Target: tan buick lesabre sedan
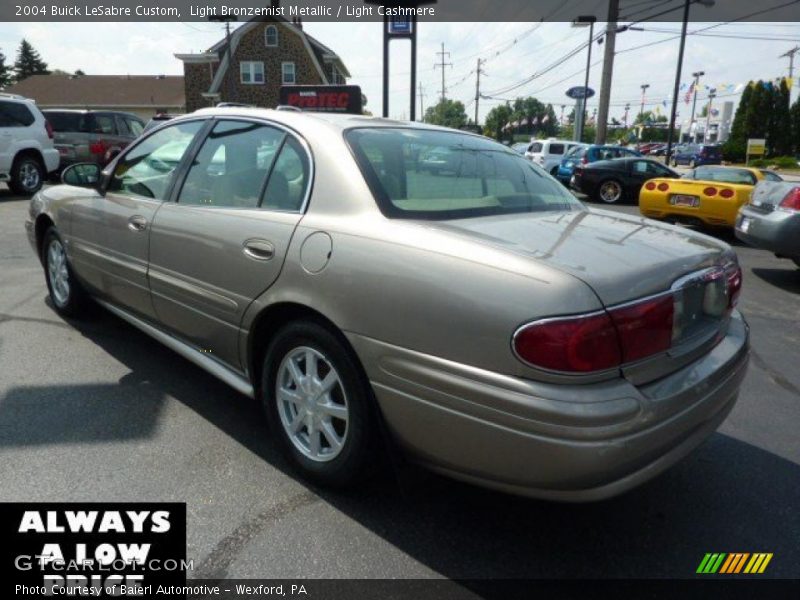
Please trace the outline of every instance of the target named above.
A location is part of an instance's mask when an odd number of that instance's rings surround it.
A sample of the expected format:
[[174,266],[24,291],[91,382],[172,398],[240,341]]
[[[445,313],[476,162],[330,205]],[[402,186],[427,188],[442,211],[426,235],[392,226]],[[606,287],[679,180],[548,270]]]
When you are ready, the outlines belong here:
[[479,136],[425,125],[354,116],[218,107],[175,119],[145,135],[100,173],[95,165],[74,165],[63,174],[66,184],[46,189],[32,199],[27,227],[30,240],[43,265],[52,303],[63,316],[78,315],[90,298],[242,392],[263,402],[274,437],[303,476],[330,485],[355,484],[376,465],[381,435],[390,435],[414,460],[456,478],[515,493],[561,500],[594,500],[618,494],[656,475],[695,448],[718,427],[734,405],[748,361],[748,326],[735,308],[742,273],[729,246],[703,235],[640,218],[587,209],[544,171],[501,145]]

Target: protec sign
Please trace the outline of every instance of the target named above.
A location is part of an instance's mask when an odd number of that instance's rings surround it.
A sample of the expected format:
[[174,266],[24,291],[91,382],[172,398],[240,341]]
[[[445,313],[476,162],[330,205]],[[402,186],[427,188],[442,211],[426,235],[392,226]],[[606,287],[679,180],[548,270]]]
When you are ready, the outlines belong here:
[[356,114],[362,114],[362,94],[359,86],[319,85],[302,85],[300,86],[283,86],[280,90],[280,104],[296,107],[302,110],[324,112],[334,112]]

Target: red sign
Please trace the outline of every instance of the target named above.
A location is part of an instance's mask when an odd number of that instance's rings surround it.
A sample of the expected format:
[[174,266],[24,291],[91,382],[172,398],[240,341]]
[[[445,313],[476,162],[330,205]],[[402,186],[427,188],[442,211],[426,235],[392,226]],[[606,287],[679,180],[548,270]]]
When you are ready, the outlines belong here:
[[297,107],[302,110],[326,112],[336,112],[356,114],[362,114],[362,94],[359,86],[319,85],[321,86],[283,86],[280,90],[280,104]]

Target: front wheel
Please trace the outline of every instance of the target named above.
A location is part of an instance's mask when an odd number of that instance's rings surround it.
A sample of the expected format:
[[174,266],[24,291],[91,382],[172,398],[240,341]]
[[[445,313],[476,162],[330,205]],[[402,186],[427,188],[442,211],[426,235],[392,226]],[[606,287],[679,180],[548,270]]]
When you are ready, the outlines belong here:
[[601,183],[598,189],[597,196],[602,202],[609,204],[615,203],[622,199],[623,195],[622,185],[617,180],[608,180]]
[[43,167],[36,158],[29,156],[22,156],[16,158],[12,166],[10,177],[9,186],[14,193],[22,195],[31,195],[35,193],[42,187],[45,175]]
[[66,317],[75,317],[84,311],[87,300],[87,296],[79,281],[75,278],[74,274],[68,262],[63,243],[55,227],[51,227],[46,233],[42,245],[42,261],[45,268],[46,280],[50,298],[57,312]]
[[376,462],[377,417],[370,390],[352,353],[335,334],[316,322],[303,320],[289,323],[275,335],[267,351],[262,370],[262,401],[273,433],[290,462],[304,477],[326,486],[348,487],[364,479]]

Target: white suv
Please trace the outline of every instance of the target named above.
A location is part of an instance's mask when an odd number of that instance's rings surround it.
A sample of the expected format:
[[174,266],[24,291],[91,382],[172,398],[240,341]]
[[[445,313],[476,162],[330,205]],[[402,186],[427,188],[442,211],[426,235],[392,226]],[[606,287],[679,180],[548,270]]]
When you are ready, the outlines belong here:
[[537,164],[554,176],[562,159],[567,152],[574,147],[585,145],[579,142],[550,138],[545,140],[536,140],[531,142],[525,154],[528,159]]
[[31,195],[40,189],[47,175],[59,168],[59,153],[54,147],[52,130],[45,118],[32,100],[19,96],[8,94],[0,94],[0,181],[6,182],[14,193],[25,195]]

